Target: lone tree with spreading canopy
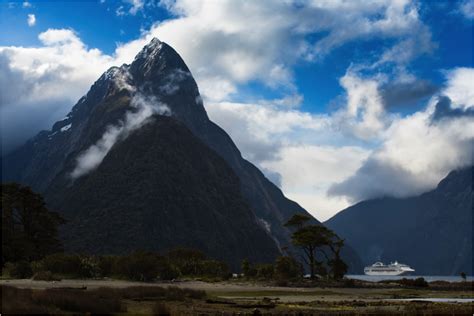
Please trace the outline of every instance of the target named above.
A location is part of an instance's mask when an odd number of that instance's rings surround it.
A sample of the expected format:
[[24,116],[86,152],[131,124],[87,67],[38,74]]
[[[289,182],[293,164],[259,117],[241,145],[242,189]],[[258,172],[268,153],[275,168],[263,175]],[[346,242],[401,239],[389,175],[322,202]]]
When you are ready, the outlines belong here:
[[1,185],[2,240],[2,266],[8,261],[13,262],[24,260],[28,261],[40,259],[46,255],[62,251],[62,245],[58,238],[58,226],[65,222],[57,213],[48,210],[42,196],[34,192],[28,187],[21,186],[15,183]]
[[[315,278],[317,268],[320,272],[325,274],[324,261],[318,261],[318,251],[326,261],[326,265],[330,268],[333,279],[341,279],[347,271],[347,266],[340,257],[341,250],[344,244],[344,240],[339,238],[335,233],[326,227],[320,224],[314,225],[308,225],[312,218],[303,214],[296,214],[284,225],[297,229],[293,232],[292,239],[292,243],[303,251],[303,262],[309,267],[311,280]],[[328,251],[333,254],[333,259],[328,255]]]

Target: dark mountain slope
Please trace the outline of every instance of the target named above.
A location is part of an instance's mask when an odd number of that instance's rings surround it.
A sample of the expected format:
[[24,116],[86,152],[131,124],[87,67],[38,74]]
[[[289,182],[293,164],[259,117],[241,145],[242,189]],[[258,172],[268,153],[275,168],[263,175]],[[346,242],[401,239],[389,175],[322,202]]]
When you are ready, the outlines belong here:
[[[285,198],[281,191],[264,176],[254,165],[243,159],[238,149],[226,132],[209,120],[201,99],[198,88],[189,70],[179,55],[168,45],[154,39],[139,53],[131,64],[111,68],[96,81],[89,91],[73,108],[66,118],[56,123],[51,131],[43,131],[19,149],[2,160],[3,180],[13,180],[30,185],[36,190],[45,193],[48,199],[66,208],[66,204],[60,202],[57,194],[62,186],[72,185],[71,192],[78,188],[81,179],[71,182],[70,176],[74,169],[79,156],[98,142],[110,126],[118,126],[122,124],[127,113],[136,113],[138,105],[133,101],[140,100],[155,104],[164,104],[169,108],[171,117],[185,126],[195,136],[224,159],[239,179],[240,192],[254,217],[256,225],[273,239],[275,246],[280,247],[290,245],[290,231],[282,225],[296,212],[308,213],[296,203]],[[346,258],[354,268],[360,265],[356,255],[348,249]],[[254,247],[259,251],[266,252],[256,240]],[[91,172],[91,178],[102,166]],[[104,163],[115,148],[104,159]],[[89,197],[81,195],[82,200]]]
[[386,262],[397,260],[408,264],[416,269],[416,274],[447,275],[457,274],[461,271],[472,274],[472,185],[473,167],[454,171],[441,181],[436,189],[416,197],[402,199],[390,198],[383,198],[361,202],[342,211],[325,223],[329,227],[347,239],[360,256],[365,264],[371,264],[379,259]]
[[201,249],[215,258],[220,258],[232,263],[237,263],[246,258],[265,262],[273,259],[278,252],[272,240],[256,223],[253,214],[240,194],[239,180],[221,157],[207,147],[184,126],[172,118],[157,115],[152,121],[130,135],[122,142],[117,143],[95,171],[76,180],[73,186],[64,186],[62,181],[57,181],[48,194],[52,207],[63,210],[69,222],[63,229],[63,234],[68,250],[93,253],[125,253],[136,249],[165,250],[179,245]]

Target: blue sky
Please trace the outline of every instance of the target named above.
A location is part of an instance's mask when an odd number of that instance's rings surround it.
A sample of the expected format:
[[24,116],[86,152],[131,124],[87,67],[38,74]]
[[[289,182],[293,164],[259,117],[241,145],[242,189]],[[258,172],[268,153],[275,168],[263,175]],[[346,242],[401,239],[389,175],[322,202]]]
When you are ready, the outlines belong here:
[[[472,41],[474,6],[473,0],[445,1],[375,0],[371,1],[297,1],[293,2],[193,1],[106,0],[102,1],[4,1],[0,3],[0,64],[1,85],[9,87],[2,100],[2,149],[7,153],[43,128],[47,129],[65,114],[101,73],[112,65],[131,62],[139,49],[155,36],[169,43],[181,54],[193,73],[200,88],[209,116],[230,134],[245,156],[258,166],[292,198],[323,220],[350,204],[360,200],[384,195],[408,196],[432,189],[449,170],[471,163],[464,147],[471,145],[471,135],[460,127],[460,119],[472,123],[469,116],[437,122],[425,123],[436,109],[437,97],[449,96],[452,108],[469,112],[472,105],[473,51]],[[419,153],[420,145],[406,137],[411,128],[415,138],[432,144]]]
[[[113,54],[117,44],[127,42],[139,38],[142,31],[150,28],[153,23],[173,18],[173,15],[156,1],[151,3],[148,8],[133,14],[116,14],[121,6],[126,13],[132,6],[130,3],[117,1],[30,1],[30,6],[23,6],[24,1],[6,1],[1,3],[0,20],[0,27],[9,31],[0,33],[0,46],[36,46],[41,45],[38,34],[52,28],[60,29],[65,28],[73,29],[88,46],[98,48],[107,54]],[[410,67],[417,76],[433,82],[436,86],[442,84],[443,76],[440,70],[463,66],[472,67],[472,20],[463,19],[459,12],[459,6],[462,1],[425,1],[419,3],[421,17],[429,26],[438,47],[435,53],[413,60]],[[350,43],[335,50],[321,62],[299,62],[295,67],[296,84],[304,97],[302,106],[305,111],[316,112],[325,112],[332,101],[343,92],[337,79],[343,76],[349,64],[367,61],[367,55],[376,54],[386,45],[383,39],[374,38]],[[272,98],[279,97],[279,93],[273,89],[268,89],[257,82],[251,82],[242,87],[242,96],[236,99],[259,98]],[[34,14],[37,18],[36,24],[31,28],[27,23],[27,14]]]

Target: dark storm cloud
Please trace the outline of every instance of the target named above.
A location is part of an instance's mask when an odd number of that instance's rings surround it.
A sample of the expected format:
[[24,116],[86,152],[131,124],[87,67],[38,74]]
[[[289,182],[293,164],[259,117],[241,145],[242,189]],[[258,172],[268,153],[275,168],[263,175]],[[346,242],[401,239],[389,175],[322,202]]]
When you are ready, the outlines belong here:
[[387,196],[398,197],[408,196],[407,192],[419,192],[419,185],[415,176],[399,166],[390,164],[380,160],[370,157],[356,173],[343,182],[333,185],[329,188],[328,193],[331,196],[348,196],[354,202],[369,199]]
[[445,96],[440,96],[436,105],[435,110],[431,119],[435,122],[444,119],[448,118],[467,117],[474,117],[474,108],[469,108],[465,110],[458,108],[451,108],[451,101],[449,97]]
[[437,92],[439,88],[431,82],[424,80],[418,80],[418,81],[407,83],[400,83],[388,84],[381,87],[381,94],[385,107],[389,110],[405,106],[408,106],[416,104],[419,101],[432,95]]

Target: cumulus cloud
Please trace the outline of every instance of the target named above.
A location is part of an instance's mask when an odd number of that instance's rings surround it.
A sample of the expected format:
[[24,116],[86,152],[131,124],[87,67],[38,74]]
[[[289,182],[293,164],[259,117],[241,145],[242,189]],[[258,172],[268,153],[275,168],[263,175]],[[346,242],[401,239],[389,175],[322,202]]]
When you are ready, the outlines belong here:
[[[474,137],[474,121],[472,117],[473,98],[468,95],[473,88],[473,81],[469,82],[460,81],[460,77],[464,78],[468,77],[473,69],[455,69],[447,74],[446,88],[441,91],[450,97],[439,95],[432,98],[424,110],[393,120],[390,126],[383,134],[381,138],[382,143],[369,157],[355,174],[340,183],[331,186],[329,193],[335,196],[347,196],[353,202],[376,197],[387,196],[405,197],[421,193],[434,188],[440,180],[452,170],[472,164],[472,149]],[[458,97],[456,103],[449,101],[453,97]]]
[[335,115],[335,119],[343,130],[361,139],[366,140],[377,137],[386,128],[384,105],[383,107],[382,98],[379,91],[379,84],[384,78],[364,78],[350,69],[340,80],[340,84],[346,90],[346,106]]
[[461,108],[466,109],[474,106],[474,68],[459,67],[445,73],[446,74],[448,81],[446,88],[441,93],[449,97],[452,102],[452,106]]
[[283,111],[280,107],[267,104],[256,104],[225,102],[208,102],[205,107],[211,119],[227,131],[236,142],[244,157],[257,164],[261,164],[263,161],[270,160],[275,158],[282,144],[290,142],[297,137],[302,142],[305,134],[320,131],[319,137],[311,137],[313,141],[327,142],[330,136],[328,129],[328,118],[324,115],[314,115],[307,113],[289,109]]
[[[154,24],[140,39],[125,44],[118,48],[117,53],[120,60],[130,60],[138,50],[145,43],[155,36],[168,43],[176,49],[187,62],[198,82],[205,97],[214,101],[225,100],[238,90],[239,84],[258,79],[270,87],[295,90],[292,66],[299,60],[320,60],[334,49],[348,42],[361,38],[401,38],[406,41],[420,33],[425,34],[416,6],[407,1],[378,1],[374,2],[358,1],[345,2],[339,1],[331,1],[299,3],[290,1],[282,2],[265,1],[250,3],[241,3],[237,1],[199,1],[181,0],[161,2],[176,18]],[[429,46],[431,37],[423,35],[424,42]],[[309,35],[317,35],[314,40],[309,40]],[[351,31],[347,31],[346,25],[351,25]]]
[[30,3],[27,1],[26,1],[22,3],[22,7],[24,8],[28,8],[32,7],[31,3]]
[[[393,107],[430,97],[433,87],[418,80],[408,71],[407,63],[423,54],[430,53],[436,46],[432,41],[430,32],[420,19],[417,4],[403,0],[357,1],[317,1],[311,2],[289,1],[262,1],[258,2],[177,0],[160,2],[173,16],[169,19],[155,23],[136,40],[120,44],[111,56],[87,47],[72,30],[49,30],[39,35],[43,46],[35,48],[0,47],[0,79],[9,92],[0,108],[2,136],[19,134],[19,127],[46,128],[56,119],[67,113],[71,106],[109,66],[131,62],[136,54],[154,36],[173,46],[187,63],[197,81],[210,117],[227,131],[237,143],[244,156],[262,168],[269,178],[277,182],[290,197],[294,198],[319,218],[324,219],[357,198],[370,195],[368,191],[386,195],[390,188],[381,191],[378,187],[389,187],[389,176],[401,165],[414,182],[411,188],[422,190],[439,181],[449,166],[456,166],[462,159],[462,154],[445,155],[443,167],[436,165],[432,175],[425,169],[411,169],[402,165],[411,165],[411,160],[404,160],[396,155],[398,147],[409,153],[422,142],[410,144],[410,137],[403,135],[403,129],[421,133],[419,138],[432,143],[429,147],[443,142],[452,153],[468,138],[452,122],[469,123],[467,117],[445,115],[446,119],[434,120],[435,100],[431,107],[404,119],[389,112]],[[317,116],[297,109],[304,98],[295,83],[293,69],[298,62],[320,62],[335,49],[358,39],[384,39],[385,48],[379,56],[369,56],[363,70],[351,66],[339,82],[345,90],[340,107],[332,113]],[[458,109],[465,111],[473,89],[465,83],[471,76],[469,68],[447,73],[448,83],[439,93],[452,99],[449,110]],[[115,143],[123,137],[127,118],[123,123],[110,127],[82,160],[76,177],[97,165]],[[241,86],[256,80],[281,93],[280,99],[235,103]],[[346,183],[353,178],[364,179],[362,170],[376,169],[384,154],[390,163],[377,172],[388,176],[365,181],[360,192],[333,188],[329,196],[327,189],[333,183]],[[136,14],[147,9],[147,3],[140,1],[125,1],[120,4],[118,14]],[[428,165],[434,164],[427,155],[438,154],[435,149],[427,150],[422,157]],[[391,66],[398,80],[393,81],[382,73]],[[163,88],[163,93],[174,93],[175,84]],[[301,183],[299,165],[305,171]]]
[[33,135],[41,129],[49,128],[53,122],[67,113],[71,107],[89,88],[92,83],[107,69],[115,63],[113,58],[103,54],[99,49],[89,49],[77,36],[72,30],[64,29],[50,29],[38,35],[43,46],[36,48],[14,47],[0,47],[0,82],[2,87],[0,113],[2,141],[2,150],[6,152]]
[[27,21],[28,26],[32,27],[33,26],[36,24],[36,16],[33,14],[28,14]]
[[84,175],[98,167],[108,153],[116,142],[124,139],[133,131],[147,123],[149,118],[154,114],[169,115],[170,111],[168,107],[160,102],[155,98],[149,98],[138,93],[133,96],[130,106],[135,107],[135,111],[130,111],[126,113],[124,120],[115,125],[111,125],[107,127],[105,132],[100,139],[77,157],[75,169],[69,174],[73,180]]
[[276,159],[261,163],[264,169],[278,171],[281,177],[280,186],[288,197],[293,198],[310,212],[315,215],[318,219],[323,221],[329,219],[337,211],[349,206],[349,202],[345,197],[333,196],[327,196],[327,188],[335,182],[341,181],[349,177],[361,166],[363,162],[369,155],[370,151],[356,146],[330,146],[310,145],[293,143],[284,145],[279,149]]

